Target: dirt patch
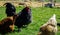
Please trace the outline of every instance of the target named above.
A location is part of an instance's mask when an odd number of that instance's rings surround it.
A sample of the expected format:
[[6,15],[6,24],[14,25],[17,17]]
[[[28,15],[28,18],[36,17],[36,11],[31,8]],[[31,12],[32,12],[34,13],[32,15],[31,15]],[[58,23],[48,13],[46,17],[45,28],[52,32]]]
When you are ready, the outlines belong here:
[[[4,3],[9,2],[13,4],[15,5],[13,6],[17,6],[15,7],[20,6],[19,3],[25,3],[25,5],[27,5],[31,7],[40,7],[45,6],[43,5],[49,3],[47,2],[26,2],[14,1],[0,1],[0,7],[3,6]],[[56,5],[55,3],[56,7],[60,7],[60,3],[56,3]]]

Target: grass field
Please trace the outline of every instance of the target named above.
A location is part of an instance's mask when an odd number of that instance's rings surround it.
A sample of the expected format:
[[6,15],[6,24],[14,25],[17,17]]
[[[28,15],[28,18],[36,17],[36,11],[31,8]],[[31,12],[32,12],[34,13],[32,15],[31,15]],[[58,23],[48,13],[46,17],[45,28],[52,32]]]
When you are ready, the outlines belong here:
[[[25,28],[21,28],[22,31],[20,32],[13,32],[9,34],[12,35],[37,35],[37,34],[39,31],[40,26],[47,22],[50,17],[54,14],[56,14],[57,23],[58,22],[60,22],[60,19],[57,18],[60,18],[60,9],[58,8],[48,8],[42,7],[44,8],[39,7],[41,8],[31,8],[32,10],[32,23],[27,26],[29,27]],[[0,7],[0,20],[1,20],[5,18],[6,18],[5,9],[4,7]],[[17,11],[16,10],[17,13],[23,9],[23,7],[16,7]],[[58,35],[60,35],[60,32],[58,31],[57,34]],[[58,29],[59,31],[60,29],[60,27],[58,27]],[[16,28],[15,27],[15,29],[16,29]]]

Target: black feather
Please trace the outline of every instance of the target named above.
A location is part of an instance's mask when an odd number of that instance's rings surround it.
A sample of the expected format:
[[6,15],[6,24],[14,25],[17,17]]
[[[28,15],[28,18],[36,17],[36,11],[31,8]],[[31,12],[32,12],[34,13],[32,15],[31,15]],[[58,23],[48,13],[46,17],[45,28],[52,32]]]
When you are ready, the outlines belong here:
[[19,28],[23,27],[24,26],[29,24],[30,22],[31,24],[31,9],[29,7],[25,7],[22,11],[18,13],[18,16],[15,21],[15,25]]
[[10,3],[5,3],[6,7],[6,12],[7,16],[13,16],[14,15],[16,10],[15,6]]

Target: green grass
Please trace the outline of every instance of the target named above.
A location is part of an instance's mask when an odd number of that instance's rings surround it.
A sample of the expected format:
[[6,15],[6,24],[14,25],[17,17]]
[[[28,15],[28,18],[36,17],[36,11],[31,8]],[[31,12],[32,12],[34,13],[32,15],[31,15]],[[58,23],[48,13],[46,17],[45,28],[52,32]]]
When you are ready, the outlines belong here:
[[[57,18],[60,18],[60,9],[56,8],[48,8],[42,7],[44,8],[39,7],[41,8],[31,8],[32,10],[32,23],[27,26],[29,27],[25,28],[21,28],[22,31],[18,33],[19,32],[10,33],[10,35],[37,35],[37,34],[39,31],[40,26],[48,21],[48,20],[53,14],[57,14],[56,15],[57,22],[60,22],[60,19]],[[6,19],[5,8],[4,7],[0,7],[0,20],[4,19],[5,17]],[[17,11],[16,10],[17,13],[23,9],[23,7],[16,7]],[[57,35],[60,35],[60,32],[58,32]],[[60,30],[60,27],[58,27],[58,30]]]

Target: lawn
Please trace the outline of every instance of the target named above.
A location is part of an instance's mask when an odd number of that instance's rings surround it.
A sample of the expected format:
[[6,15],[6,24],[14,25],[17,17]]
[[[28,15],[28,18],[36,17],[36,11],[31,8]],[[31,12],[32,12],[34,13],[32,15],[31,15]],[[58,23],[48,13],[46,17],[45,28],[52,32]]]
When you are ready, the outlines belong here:
[[[20,32],[13,32],[9,34],[12,35],[37,35],[37,34],[39,31],[40,26],[47,22],[50,17],[54,14],[56,14],[57,23],[58,22],[60,22],[60,19],[57,18],[60,18],[60,8],[49,8],[41,7],[39,8],[31,8],[32,10],[32,23],[29,24],[27,28],[21,28],[22,31]],[[5,18],[6,18],[5,9],[4,7],[0,7],[0,20],[1,20]],[[16,7],[16,11],[17,13],[23,9],[23,7]],[[58,31],[57,35],[60,35],[60,32]],[[60,30],[60,27],[58,27],[58,30]],[[15,27],[15,29],[16,29],[16,28]]]

